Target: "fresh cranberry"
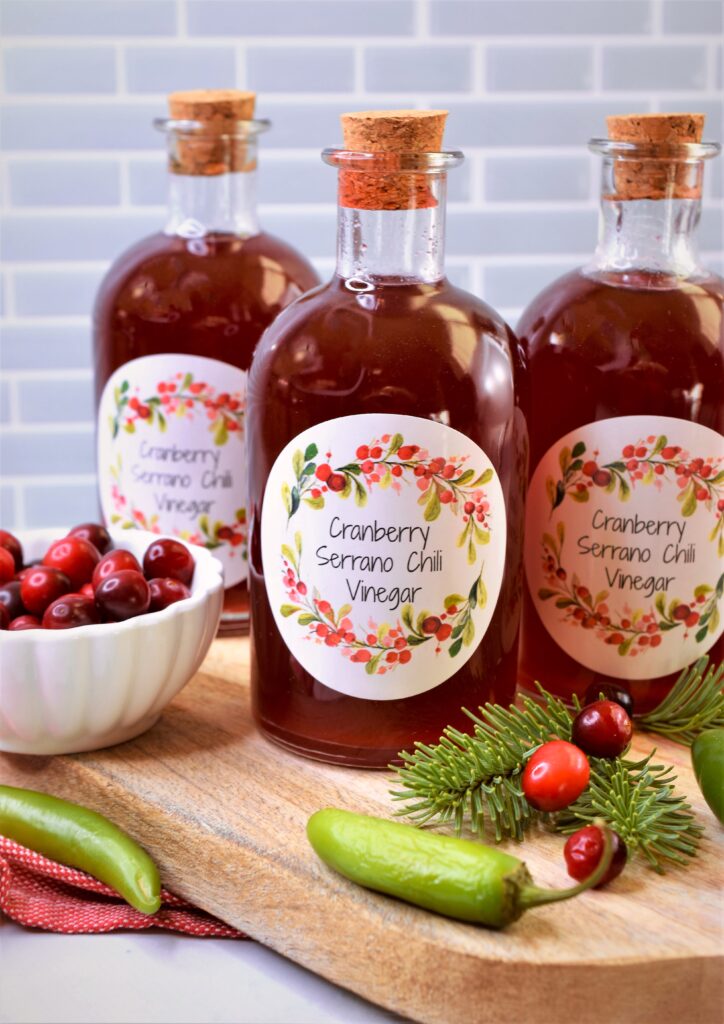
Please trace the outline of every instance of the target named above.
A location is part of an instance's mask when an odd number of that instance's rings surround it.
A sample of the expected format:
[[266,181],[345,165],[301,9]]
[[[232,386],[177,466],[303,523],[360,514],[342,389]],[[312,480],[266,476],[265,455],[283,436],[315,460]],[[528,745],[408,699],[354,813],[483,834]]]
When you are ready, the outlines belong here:
[[95,602],[79,594],[67,594],[54,601],[46,610],[43,616],[42,625],[43,629],[65,629],[97,624],[101,620]]
[[95,600],[99,607],[111,620],[120,621],[144,614],[148,611],[151,599],[151,592],[149,584],[142,574],[133,570],[121,570],[104,578],[95,592]]
[[143,571],[147,579],[158,578],[173,578],[189,586],[193,578],[195,565],[193,557],[188,548],[178,541],[168,538],[164,538],[152,543],[147,550],[143,559]]
[[[569,875],[577,881],[584,881],[592,874],[600,862],[604,846],[604,838],[601,829],[594,825],[588,825],[573,834],[567,839],[564,849],[564,854]],[[627,859],[627,847],[616,831],[610,830],[613,851],[611,863],[608,870],[595,888],[600,888],[622,873]]]
[[0,547],[0,584],[3,584],[13,579],[16,573],[15,561],[10,551],[6,548]]
[[[186,585],[175,579],[169,578],[156,578],[149,581],[150,593],[150,611],[154,612],[162,610],[170,605],[189,597],[191,592]],[[324,636],[328,631],[326,626],[318,625],[316,634]],[[325,631],[320,633],[320,629]]]
[[94,599],[95,595],[94,589],[92,583],[86,583],[80,589],[78,593],[91,599]]
[[12,534],[4,530],[0,530],[0,547],[10,552],[13,558],[16,572],[22,568],[23,564],[23,555],[22,546],[19,540]]
[[597,684],[593,683],[586,691],[584,698],[584,704],[587,705],[594,703],[601,699],[612,701],[620,705],[631,718],[633,716],[634,704],[633,699],[629,691],[620,686],[609,684]]
[[114,549],[101,558],[93,573],[92,584],[95,591],[105,577],[122,570],[131,570],[142,573],[141,565],[132,553],[126,549]]
[[69,577],[59,569],[47,566],[40,566],[32,569],[23,574],[20,592],[22,601],[27,611],[35,615],[42,615],[47,607],[58,598],[71,592],[73,588]]
[[86,523],[75,526],[69,531],[68,536],[79,537],[88,541],[103,555],[110,549],[112,542],[110,535],[107,530],[103,525],[94,523]]
[[47,551],[43,559],[43,565],[59,569],[70,579],[72,588],[76,590],[91,580],[94,570],[100,559],[99,553],[92,543],[82,538],[69,536],[53,543]]
[[0,602],[0,630],[7,630],[9,626],[11,619],[6,605]]
[[574,744],[561,740],[554,740],[544,744],[533,753],[526,764],[522,779],[523,792],[529,804],[540,811],[552,812],[565,808],[578,798],[589,783],[590,769],[586,755]]
[[0,587],[0,601],[7,609],[10,620],[16,618],[25,613],[26,609],[24,607],[21,596],[21,582],[18,580],[11,580]]
[[21,631],[42,628],[40,620],[36,617],[32,615],[22,615],[11,621],[7,627],[9,631]]
[[572,742],[592,757],[611,758],[619,756],[630,743],[633,732],[633,727],[630,717],[619,703],[609,700],[598,700],[582,709],[574,720],[572,730]]

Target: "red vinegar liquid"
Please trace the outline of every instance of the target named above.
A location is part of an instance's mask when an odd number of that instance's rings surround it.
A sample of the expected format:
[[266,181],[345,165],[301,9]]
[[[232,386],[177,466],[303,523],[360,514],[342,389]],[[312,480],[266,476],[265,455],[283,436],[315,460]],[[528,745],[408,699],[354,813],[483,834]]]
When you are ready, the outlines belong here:
[[[211,233],[197,240],[159,233],[142,240],[119,257],[103,281],[94,309],[95,389],[98,404],[109,375],[128,361],[143,356],[170,353],[208,356],[248,372],[260,335],[287,305],[319,282],[316,273],[307,260],[285,243],[264,232],[245,239],[228,233]],[[246,581],[226,590],[223,613],[230,618],[229,632],[239,632],[238,620],[247,620],[242,629],[248,630],[249,599]]]
[[[619,416],[644,415],[677,417],[724,433],[724,325],[722,313],[724,282],[713,275],[696,283],[639,271],[590,277],[577,270],[551,285],[527,308],[517,329],[527,358],[531,382],[531,474],[543,456],[563,435],[587,423]],[[582,695],[591,684],[623,682],[588,669],[571,658],[551,637],[541,622],[525,585],[521,647],[520,682],[532,690],[536,681],[565,699]],[[625,681],[641,713],[659,704],[678,676],[679,672],[661,678]],[[707,652],[714,663],[721,659],[724,649],[722,638]]]
[[[249,402],[256,410],[249,418],[251,537],[249,565],[252,614],[255,624],[252,654],[257,685],[253,692],[253,709],[258,724],[269,737],[297,753],[350,765],[384,767],[415,742],[435,743],[447,723],[470,732],[470,722],[460,707],[475,709],[487,700],[509,705],[515,693],[521,580],[523,493],[526,473],[527,443],[517,342],[507,327],[487,306],[443,280],[434,284],[385,284],[361,295],[350,290],[339,277],[307,295],[289,309],[259,347],[249,385]],[[499,475],[508,513],[505,573],[495,613],[482,641],[465,665],[447,681],[422,694],[397,700],[376,701],[347,696],[316,681],[291,654],[278,631],[266,593],[261,555],[260,520],[265,484],[274,461],[287,443],[307,428],[333,418],[366,413],[392,413],[437,419],[468,436],[486,452]]]

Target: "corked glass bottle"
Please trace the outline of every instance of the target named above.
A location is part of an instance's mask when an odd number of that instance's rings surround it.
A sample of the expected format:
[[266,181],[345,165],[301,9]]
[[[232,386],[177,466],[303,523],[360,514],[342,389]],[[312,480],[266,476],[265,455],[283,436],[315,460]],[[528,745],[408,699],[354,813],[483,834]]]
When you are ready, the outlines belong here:
[[470,728],[460,707],[512,699],[515,687],[527,435],[521,400],[517,341],[502,319],[485,304],[447,282],[443,270],[446,172],[461,162],[462,154],[441,151],[444,111],[388,111],[343,115],[345,149],[324,151],[324,160],[339,170],[338,271],[329,283],[293,304],[263,336],[250,377],[249,404],[253,708],[258,724],[271,739],[301,754],[342,764],[382,767],[416,741],[435,742],[446,724]]
[[591,149],[604,157],[600,240],[592,263],[556,281],[531,303],[518,326],[531,371],[531,481],[527,505],[525,557],[527,584],[521,645],[521,682],[530,688],[536,680],[563,697],[581,696],[592,684],[616,683],[629,689],[639,710],[646,711],[666,695],[680,670],[706,652],[716,660],[722,657],[722,595],[724,588],[724,379],[723,281],[701,266],[694,238],[700,215],[703,161],[719,153],[719,145],[701,143],[704,116],[693,113],[609,117],[609,140],[592,140]]
[[223,634],[248,630],[245,402],[247,374],[258,339],[280,310],[319,281],[311,266],[294,248],[260,230],[255,197],[257,135],[269,127],[268,122],[253,120],[254,93],[204,90],[171,94],[169,101],[171,119],[154,122],[167,136],[169,152],[169,216],[164,230],[139,242],[116,259],[101,285],[94,312],[95,378],[98,405],[98,472],[102,510],[107,523],[176,535],[212,549],[224,564],[227,586],[220,630]]

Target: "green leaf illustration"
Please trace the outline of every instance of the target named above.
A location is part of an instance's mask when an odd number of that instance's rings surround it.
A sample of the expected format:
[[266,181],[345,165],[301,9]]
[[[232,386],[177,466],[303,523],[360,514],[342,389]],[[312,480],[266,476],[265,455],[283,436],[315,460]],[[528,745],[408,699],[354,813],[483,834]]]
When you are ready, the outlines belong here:
[[450,594],[444,598],[444,606],[447,611],[450,607],[459,606],[465,603],[465,599],[464,596],[457,594]]
[[572,450],[572,454],[573,458],[577,458],[583,455],[586,450],[586,444],[582,441],[578,441],[574,446]]
[[301,610],[299,606],[291,605],[293,604],[283,604],[280,608],[280,612],[282,616],[286,618],[292,615]]
[[292,457],[292,467],[297,479],[300,477],[304,464],[304,453],[300,450],[296,450]]
[[438,494],[437,487],[432,486],[428,492],[429,496],[424,514],[424,520],[427,522],[433,522],[439,517],[441,509],[441,505]]
[[462,637],[458,637],[458,639],[454,641],[448,649],[448,653],[450,657],[455,657],[460,651],[462,647]]
[[318,453],[318,448],[316,444],[312,443],[307,446],[303,457],[305,461],[309,461],[315,458]]
[[389,448],[389,454],[395,454],[402,445],[404,440],[403,436],[397,432],[392,438]]

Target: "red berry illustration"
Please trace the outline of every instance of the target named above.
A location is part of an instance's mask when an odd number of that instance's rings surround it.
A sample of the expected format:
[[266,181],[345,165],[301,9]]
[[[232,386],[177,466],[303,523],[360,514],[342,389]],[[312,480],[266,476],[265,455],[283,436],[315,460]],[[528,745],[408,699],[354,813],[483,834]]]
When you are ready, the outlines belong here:
[[448,624],[444,622],[436,632],[436,639],[440,642],[447,640],[450,636],[452,632],[452,627]]
[[371,448],[369,453],[371,458],[374,460],[376,460],[380,458],[382,454],[382,448],[378,446],[374,446],[376,447]]
[[323,482],[327,482],[329,478],[332,473],[332,467],[327,464],[320,464],[316,469],[315,474],[316,478]]
[[592,477],[596,473],[598,469],[598,464],[594,461],[590,460],[583,464],[582,472],[587,476]]
[[343,474],[333,473],[327,478],[327,485],[330,490],[334,492],[339,492],[343,490],[346,484],[345,478]]
[[410,459],[419,451],[419,447],[415,445],[404,445],[399,448],[397,454],[398,458],[403,461],[406,461]]
[[412,656],[410,651],[406,649],[400,652],[399,657],[399,663],[404,664],[408,663],[411,659]]
[[680,604],[673,610],[673,618],[678,621],[685,621],[691,613],[691,610],[689,606],[685,604]]
[[599,469],[594,473],[592,478],[594,483],[598,486],[605,487],[611,482],[611,473],[606,470]]
[[363,445],[357,448],[356,453],[357,458],[362,460],[369,458],[369,448],[367,445]]
[[422,623],[422,632],[426,634],[436,634],[442,624],[440,619],[435,616],[427,616]]
[[630,458],[635,454],[635,449],[633,445],[626,445],[622,450],[622,454],[624,458]]

